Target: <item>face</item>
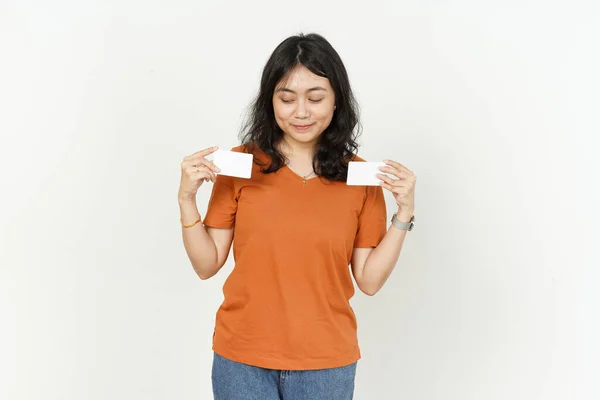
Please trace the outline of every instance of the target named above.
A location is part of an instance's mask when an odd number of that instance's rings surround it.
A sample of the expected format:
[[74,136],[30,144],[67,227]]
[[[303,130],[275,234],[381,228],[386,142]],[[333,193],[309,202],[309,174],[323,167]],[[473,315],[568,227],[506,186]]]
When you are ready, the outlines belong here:
[[273,97],[273,104],[276,121],[284,133],[284,140],[289,143],[315,144],[322,132],[329,126],[333,116],[335,101],[335,95],[328,79],[314,74],[303,65],[299,65],[289,73],[287,81],[284,79],[276,86]]

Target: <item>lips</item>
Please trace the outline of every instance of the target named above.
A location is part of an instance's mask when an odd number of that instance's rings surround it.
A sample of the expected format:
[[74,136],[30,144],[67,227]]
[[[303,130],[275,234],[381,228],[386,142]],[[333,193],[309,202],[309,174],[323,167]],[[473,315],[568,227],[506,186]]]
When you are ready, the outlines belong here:
[[308,129],[314,124],[311,124],[307,125],[292,125],[298,130],[303,131]]

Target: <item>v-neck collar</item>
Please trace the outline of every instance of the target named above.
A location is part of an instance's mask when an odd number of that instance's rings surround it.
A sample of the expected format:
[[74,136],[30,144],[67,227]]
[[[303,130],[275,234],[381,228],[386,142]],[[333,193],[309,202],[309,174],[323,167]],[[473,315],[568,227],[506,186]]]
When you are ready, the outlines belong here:
[[303,184],[308,184],[309,181],[319,178],[318,174],[310,178],[306,179],[301,176],[294,171],[285,164],[284,164],[282,168],[288,171],[297,179],[301,180]]

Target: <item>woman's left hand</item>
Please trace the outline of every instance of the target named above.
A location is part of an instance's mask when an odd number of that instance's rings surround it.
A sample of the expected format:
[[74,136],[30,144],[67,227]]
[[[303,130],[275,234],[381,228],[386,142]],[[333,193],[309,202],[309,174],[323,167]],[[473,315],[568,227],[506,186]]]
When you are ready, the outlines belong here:
[[390,174],[398,179],[395,179],[381,173],[377,174],[378,178],[382,180],[381,186],[392,193],[399,208],[397,216],[401,221],[403,217],[407,222],[414,213],[414,196],[416,177],[412,171],[398,162],[390,160],[384,160],[386,166],[379,167],[380,171]]

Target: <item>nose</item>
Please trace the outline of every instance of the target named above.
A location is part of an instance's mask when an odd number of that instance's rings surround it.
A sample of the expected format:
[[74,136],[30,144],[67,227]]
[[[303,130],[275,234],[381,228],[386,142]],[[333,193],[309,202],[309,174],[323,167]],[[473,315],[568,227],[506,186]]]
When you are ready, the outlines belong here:
[[309,115],[309,111],[304,101],[297,101],[297,106],[294,113],[295,118],[302,119],[307,118]]

